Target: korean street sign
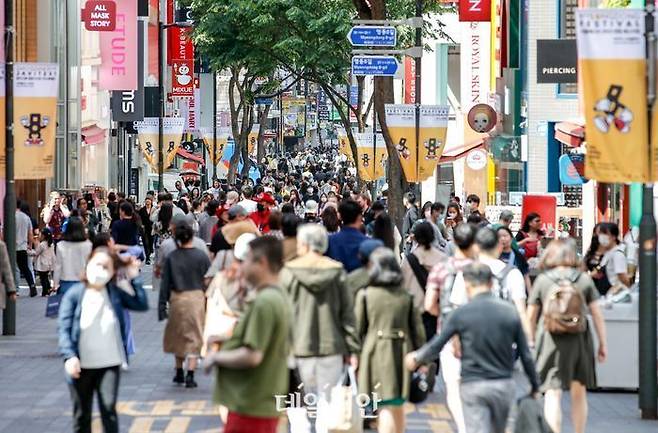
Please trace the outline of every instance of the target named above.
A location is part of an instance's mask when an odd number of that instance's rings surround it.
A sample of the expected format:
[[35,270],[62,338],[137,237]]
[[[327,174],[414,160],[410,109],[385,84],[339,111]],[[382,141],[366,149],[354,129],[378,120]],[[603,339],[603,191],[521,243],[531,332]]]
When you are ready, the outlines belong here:
[[354,56],[352,59],[352,74],[359,76],[395,76],[400,66],[395,57],[391,56]]
[[397,31],[395,27],[385,26],[354,26],[348,34],[348,39],[353,46],[361,46],[394,47],[397,43]]

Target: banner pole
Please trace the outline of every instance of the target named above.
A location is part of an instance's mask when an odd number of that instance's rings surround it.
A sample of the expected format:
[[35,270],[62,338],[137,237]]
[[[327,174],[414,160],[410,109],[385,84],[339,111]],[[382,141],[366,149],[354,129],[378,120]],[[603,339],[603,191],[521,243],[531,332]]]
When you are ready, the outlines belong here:
[[[639,262],[640,280],[639,319],[639,403],[642,419],[658,419],[658,383],[656,367],[657,351],[657,303],[656,290],[657,285],[656,268],[656,221],[654,215],[653,183],[649,181],[644,184],[643,191],[643,211],[640,227],[640,247]],[[646,4],[647,87],[648,131],[648,148],[649,154],[647,159],[651,165],[649,172],[656,169],[652,151],[652,117],[653,107],[656,97],[656,51],[657,47],[653,13],[655,8],[651,2]]]

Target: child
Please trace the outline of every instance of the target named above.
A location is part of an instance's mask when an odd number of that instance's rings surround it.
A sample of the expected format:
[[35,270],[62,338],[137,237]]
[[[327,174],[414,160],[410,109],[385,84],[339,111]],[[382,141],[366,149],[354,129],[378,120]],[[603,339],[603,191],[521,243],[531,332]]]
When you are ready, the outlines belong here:
[[51,292],[50,273],[54,270],[55,260],[55,253],[52,233],[49,228],[43,228],[41,231],[40,242],[33,254],[34,260],[34,268],[38,275],[39,276],[42,288],[42,296],[46,296]]

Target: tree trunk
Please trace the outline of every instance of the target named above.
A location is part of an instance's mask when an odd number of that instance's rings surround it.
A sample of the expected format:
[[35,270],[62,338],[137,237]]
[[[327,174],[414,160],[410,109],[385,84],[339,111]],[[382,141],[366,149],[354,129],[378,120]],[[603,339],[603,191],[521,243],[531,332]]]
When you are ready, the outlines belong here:
[[234,150],[229,162],[229,166],[227,180],[229,184],[233,184],[235,181],[240,156],[239,145],[240,132],[239,131],[239,122],[240,110],[236,103],[235,99],[236,85],[239,85],[239,69],[234,68],[229,82],[229,92],[228,96],[231,119],[231,128],[234,141]]
[[265,124],[267,120],[270,111],[271,105],[266,105],[264,109],[261,113],[259,120],[259,128],[257,142],[257,163],[260,164],[266,153],[264,143],[265,138],[264,136],[265,128]]

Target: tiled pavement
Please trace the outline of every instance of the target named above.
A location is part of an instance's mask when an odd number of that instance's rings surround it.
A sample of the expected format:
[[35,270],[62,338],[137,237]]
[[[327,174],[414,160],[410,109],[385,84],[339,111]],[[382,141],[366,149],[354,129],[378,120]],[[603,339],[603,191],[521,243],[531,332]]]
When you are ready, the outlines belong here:
[[[62,364],[56,353],[55,321],[44,318],[45,302],[43,298],[27,298],[24,291],[18,302],[18,335],[14,337],[0,337],[0,433],[71,433],[70,401],[64,381]],[[145,314],[132,314],[138,352],[132,359],[130,370],[122,375],[119,407],[122,432],[135,433],[219,433],[221,429],[217,412],[210,402],[211,378],[200,374],[198,378],[199,388],[191,390],[175,387],[171,384],[173,359],[161,352],[162,324],[157,321],[153,309]],[[590,418],[588,431],[599,433],[617,432],[654,433],[658,431],[658,422],[644,422],[639,420],[636,394],[613,394],[595,393],[590,396]],[[408,432],[453,432],[443,393],[439,392],[433,395],[429,403],[416,407],[410,405],[408,409]],[[568,412],[565,412],[565,432],[572,431],[568,424]],[[95,418],[94,432],[101,432],[99,420]],[[151,293],[151,305],[155,307],[156,295]]]

